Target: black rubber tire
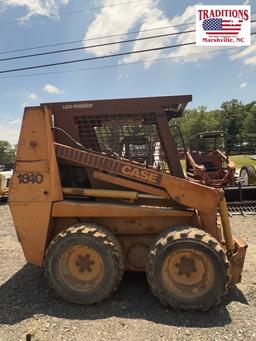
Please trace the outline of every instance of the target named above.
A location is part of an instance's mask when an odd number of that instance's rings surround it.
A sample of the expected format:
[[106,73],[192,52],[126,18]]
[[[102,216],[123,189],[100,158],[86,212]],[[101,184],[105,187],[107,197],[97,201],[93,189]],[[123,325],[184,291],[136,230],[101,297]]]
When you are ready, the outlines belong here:
[[[223,296],[227,293],[229,284],[231,280],[229,272],[229,263],[226,255],[224,251],[217,240],[207,233],[202,230],[196,228],[185,226],[174,228],[172,228],[160,235],[150,250],[148,255],[147,264],[147,279],[152,291],[154,295],[158,297],[163,304],[169,305],[175,309],[186,310],[197,310],[204,311],[219,303],[222,296]],[[188,247],[205,253],[212,263],[212,267],[214,270],[213,283],[209,290],[201,296],[194,298],[186,298],[176,295],[174,291],[168,290],[164,285],[162,277],[162,271],[164,262],[170,253]]]
[[[243,179],[244,183],[242,183],[246,186],[252,185],[256,184],[256,169],[251,165],[244,165],[240,170],[240,172],[239,177]],[[247,178],[246,180],[243,176],[242,178],[242,172],[246,172],[247,174]]]
[[[55,292],[59,296],[70,302],[80,304],[90,304],[97,303],[110,296],[118,287],[122,279],[124,271],[124,263],[123,252],[119,242],[111,232],[95,224],[82,224],[77,224],[60,233],[53,239],[48,248],[46,253],[44,265],[45,267],[45,274],[48,280],[49,285]],[[60,273],[59,267],[60,258],[63,252],[69,247],[81,244],[93,249],[99,254],[103,262],[103,277],[100,283],[93,290],[85,291],[75,290],[64,281]]]

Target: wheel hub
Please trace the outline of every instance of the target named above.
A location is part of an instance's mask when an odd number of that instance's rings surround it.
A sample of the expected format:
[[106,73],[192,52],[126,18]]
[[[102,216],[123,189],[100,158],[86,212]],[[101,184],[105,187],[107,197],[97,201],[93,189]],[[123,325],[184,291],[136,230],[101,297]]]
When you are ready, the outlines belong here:
[[104,268],[102,259],[100,255],[96,250],[85,245],[75,245],[67,248],[63,253],[60,258],[59,265],[59,271],[60,275],[67,284],[71,287],[77,290],[81,290],[86,291],[94,289],[101,281],[103,277],[104,273]]
[[240,175],[243,181],[243,185],[248,186],[249,182],[248,174],[246,170],[244,168],[243,170],[242,168],[241,173]]
[[210,258],[203,251],[192,249],[181,249],[181,250],[170,252],[170,254],[165,258],[162,269],[162,281],[167,290],[182,298],[193,298],[202,296],[210,289],[214,280],[214,268]]
[[83,273],[83,272],[87,271],[91,272],[92,270],[92,265],[93,265],[96,263],[92,260],[90,260],[90,256],[91,255],[87,254],[84,256],[79,254],[78,256],[78,260],[75,263],[76,267],[77,265],[79,269],[79,271]]
[[191,277],[191,275],[192,273],[197,271],[196,267],[195,266],[195,262],[193,259],[186,257],[181,257],[180,263],[176,263],[175,265],[178,269],[178,275],[183,276],[181,275],[185,275],[187,277]]

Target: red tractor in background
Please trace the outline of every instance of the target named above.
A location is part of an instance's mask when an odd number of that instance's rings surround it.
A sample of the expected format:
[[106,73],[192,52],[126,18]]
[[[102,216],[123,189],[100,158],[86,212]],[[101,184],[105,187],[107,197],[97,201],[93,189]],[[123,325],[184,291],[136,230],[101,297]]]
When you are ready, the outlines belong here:
[[225,149],[225,137],[223,131],[215,131],[211,132],[204,132],[193,135],[190,139],[190,149],[186,151],[185,155],[186,169],[186,175],[191,178],[197,180],[203,184],[215,187],[224,187],[235,184],[235,173],[236,167],[234,162],[229,159]]

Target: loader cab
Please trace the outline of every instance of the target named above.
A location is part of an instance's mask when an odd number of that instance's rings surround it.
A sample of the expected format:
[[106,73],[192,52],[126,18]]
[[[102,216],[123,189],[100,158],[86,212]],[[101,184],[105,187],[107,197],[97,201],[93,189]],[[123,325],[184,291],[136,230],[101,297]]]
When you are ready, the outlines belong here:
[[[169,97],[139,98],[63,103],[50,103],[42,104],[51,110],[55,127],[54,134],[56,142],[81,149],[89,150],[106,155],[114,159],[125,159],[131,162],[136,162],[150,168],[156,169],[164,173],[169,173],[180,178],[184,178],[183,172],[178,155],[175,141],[170,129],[170,122],[173,118],[181,117],[186,106],[193,96],[167,96]],[[68,187],[102,188],[102,183],[94,178],[91,167],[87,166],[83,168],[69,162],[63,162],[59,163],[62,185]]]

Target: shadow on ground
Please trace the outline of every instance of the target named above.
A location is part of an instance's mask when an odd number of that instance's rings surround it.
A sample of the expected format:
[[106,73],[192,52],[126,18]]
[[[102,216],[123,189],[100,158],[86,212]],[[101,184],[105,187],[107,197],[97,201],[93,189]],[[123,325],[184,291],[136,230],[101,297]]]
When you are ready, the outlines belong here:
[[41,314],[60,318],[85,320],[100,319],[108,318],[113,316],[134,319],[143,319],[162,324],[176,326],[199,327],[209,327],[222,326],[231,323],[231,319],[228,311],[227,306],[230,301],[238,301],[245,304],[248,304],[242,293],[235,287],[232,288],[230,294],[222,300],[222,304],[214,308],[207,312],[183,312],[175,311],[162,305],[152,294],[147,284],[145,274],[139,273],[127,273],[124,278],[118,292],[109,299],[98,305],[84,306],[74,305],[63,301],[55,297],[52,291],[49,290],[47,283],[43,275],[42,270],[27,264],[12,277],[0,287],[0,324],[6,324],[11,325],[31,317],[37,314]]

